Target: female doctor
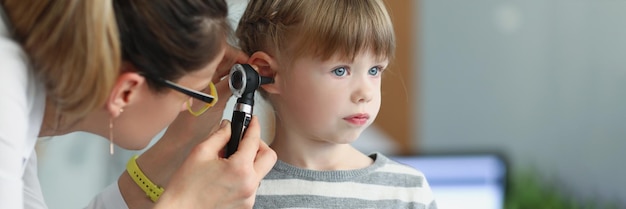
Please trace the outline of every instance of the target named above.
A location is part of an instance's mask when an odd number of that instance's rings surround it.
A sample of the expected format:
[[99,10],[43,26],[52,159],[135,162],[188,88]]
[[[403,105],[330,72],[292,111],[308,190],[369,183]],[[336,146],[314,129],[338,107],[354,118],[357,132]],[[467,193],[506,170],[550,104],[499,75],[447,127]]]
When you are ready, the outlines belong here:
[[[34,147],[38,137],[56,136],[78,131],[88,132],[102,136],[123,148],[132,149],[143,149],[159,131],[169,125],[168,130],[158,142],[138,158],[129,159],[128,170],[120,175],[117,182],[111,185],[91,201],[87,208],[250,208],[253,204],[256,187],[275,162],[275,153],[260,140],[258,122],[254,118],[237,152],[228,159],[220,158],[220,152],[230,137],[230,124],[226,121],[219,123],[229,94],[226,82],[221,79],[233,63],[246,61],[246,56],[230,47],[226,42],[231,30],[226,22],[227,6],[222,0],[0,0],[0,140],[0,208],[46,208],[37,177],[37,165]],[[217,92],[222,93],[222,100],[218,101]]]

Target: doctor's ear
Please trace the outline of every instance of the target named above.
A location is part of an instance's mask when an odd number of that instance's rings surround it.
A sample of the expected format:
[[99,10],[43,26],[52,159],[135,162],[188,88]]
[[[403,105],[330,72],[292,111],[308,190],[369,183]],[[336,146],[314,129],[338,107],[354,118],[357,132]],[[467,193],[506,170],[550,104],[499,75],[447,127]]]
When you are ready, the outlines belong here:
[[258,71],[259,75],[266,77],[270,77],[274,79],[274,83],[269,84],[260,85],[265,91],[271,94],[280,94],[280,81],[281,83],[280,77],[276,70],[278,65],[275,59],[267,53],[259,51],[251,55],[248,61],[248,63],[254,67]]
[[106,102],[106,109],[110,113],[112,117],[118,117],[122,109],[129,105],[131,105],[137,101],[138,95],[142,93],[142,89],[141,86],[145,84],[145,78],[132,70],[131,69],[135,67],[127,62],[123,62],[121,68],[122,73],[118,77],[111,90],[110,95]]

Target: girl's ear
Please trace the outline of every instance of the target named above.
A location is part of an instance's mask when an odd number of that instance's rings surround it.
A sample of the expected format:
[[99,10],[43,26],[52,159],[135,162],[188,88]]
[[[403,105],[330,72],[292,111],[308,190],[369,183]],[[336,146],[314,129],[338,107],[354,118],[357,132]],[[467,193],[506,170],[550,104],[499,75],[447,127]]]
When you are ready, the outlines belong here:
[[251,55],[248,61],[248,63],[254,67],[258,71],[261,76],[270,77],[274,78],[274,83],[262,85],[261,86],[264,90],[270,94],[280,94],[281,91],[280,86],[280,76],[277,71],[278,64],[275,59],[268,54],[262,51],[258,51]]
[[127,62],[123,62],[121,68],[121,73],[118,77],[112,88],[110,95],[106,103],[106,107],[112,117],[118,117],[120,114],[122,109],[128,105],[133,103],[134,100],[138,98],[139,93],[141,89],[141,85],[145,83],[145,78],[137,73],[133,70],[134,66]]

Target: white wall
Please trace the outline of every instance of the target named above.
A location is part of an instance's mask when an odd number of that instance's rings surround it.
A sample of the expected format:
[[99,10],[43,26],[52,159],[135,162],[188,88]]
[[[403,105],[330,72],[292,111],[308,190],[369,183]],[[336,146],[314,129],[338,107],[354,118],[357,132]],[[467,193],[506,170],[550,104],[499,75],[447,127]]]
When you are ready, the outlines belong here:
[[610,0],[420,0],[416,25],[420,39],[415,60],[421,60],[419,81],[421,107],[417,120],[422,124],[420,142],[415,148],[425,153],[438,152],[494,151],[504,152],[517,170],[532,167],[539,169],[542,175],[560,185],[561,189],[583,199],[598,198],[619,201],[626,205],[626,167],[625,160],[626,136],[626,1]]
[[140,153],[137,151],[129,151],[116,147],[114,156],[110,156],[109,151],[109,141],[95,135],[84,133],[74,133],[67,135],[43,140],[38,143],[38,171],[43,193],[47,204],[50,209],[65,209],[82,208],[86,206],[93,197],[108,185],[116,181],[118,176],[123,172],[127,161],[133,154]]

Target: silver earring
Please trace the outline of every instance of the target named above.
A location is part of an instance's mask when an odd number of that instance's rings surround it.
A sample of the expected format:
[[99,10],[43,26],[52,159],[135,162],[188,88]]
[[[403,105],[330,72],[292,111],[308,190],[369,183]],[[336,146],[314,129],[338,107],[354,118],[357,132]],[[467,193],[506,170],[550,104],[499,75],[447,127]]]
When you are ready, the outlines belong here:
[[109,124],[109,133],[110,145],[109,149],[110,147],[110,155],[112,156],[114,153],[114,147],[113,142],[114,138],[113,137],[113,133],[112,129],[113,129],[112,117],[110,117]]
[[[114,144],[113,127],[113,117],[110,117],[109,124],[109,131],[110,147],[109,146],[110,152],[111,157],[114,153]],[[123,112],[123,109],[121,109],[119,110],[120,114]]]

